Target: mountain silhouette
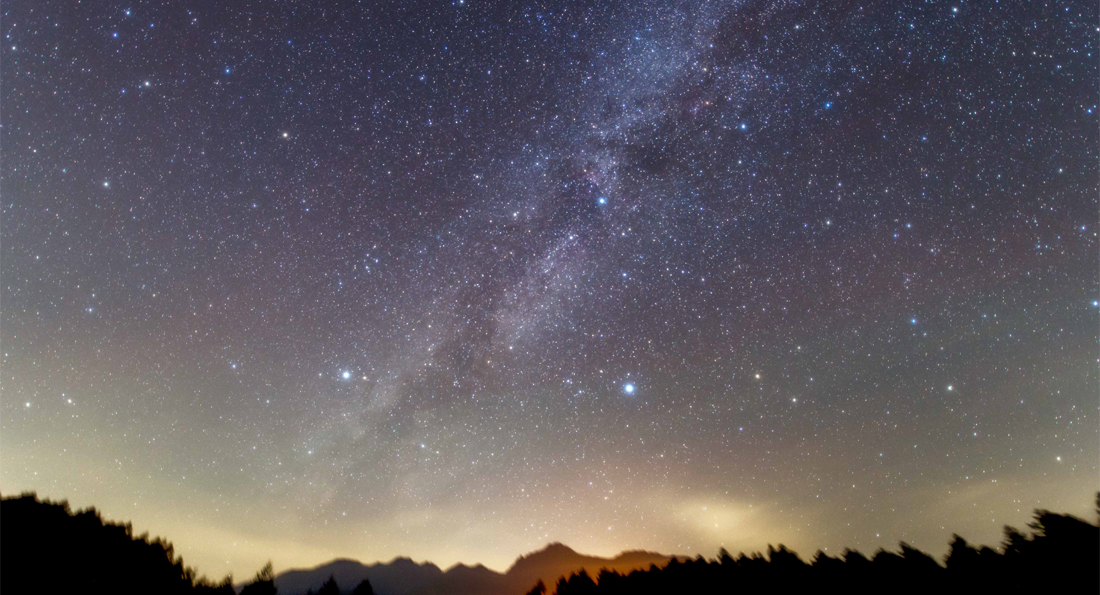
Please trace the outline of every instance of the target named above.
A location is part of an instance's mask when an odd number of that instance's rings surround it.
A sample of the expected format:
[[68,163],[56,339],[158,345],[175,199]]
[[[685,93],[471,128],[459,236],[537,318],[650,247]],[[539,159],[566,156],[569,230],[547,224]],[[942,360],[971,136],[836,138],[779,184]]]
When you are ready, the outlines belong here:
[[415,595],[479,595],[493,593],[499,593],[505,595],[515,590],[510,584],[506,576],[487,568],[482,565],[469,566],[462,564],[457,564],[446,571],[442,577],[426,587],[417,591]]
[[317,591],[331,575],[343,591],[349,591],[365,578],[369,580],[376,595],[524,595],[540,580],[551,586],[560,578],[584,570],[595,577],[603,568],[624,574],[653,565],[664,566],[672,557],[663,554],[644,551],[627,551],[611,559],[581,554],[556,541],[542,549],[520,557],[503,574],[480,565],[470,566],[459,563],[444,571],[430,562],[419,564],[407,558],[397,558],[388,563],[363,564],[353,560],[339,559],[312,569],[286,571],[274,579],[280,595],[304,595],[310,590]]
[[280,574],[275,578],[275,584],[280,594],[289,595],[305,594],[309,590],[318,591],[322,585],[329,577],[333,577],[343,591],[350,591],[364,579],[369,579],[376,595],[412,595],[444,576],[443,570],[430,562],[419,564],[408,558],[398,557],[388,563],[378,563],[367,566],[357,561],[346,559],[338,559],[312,569],[287,571]]
[[636,550],[623,552],[614,558],[604,558],[580,554],[563,544],[556,542],[549,544],[544,549],[519,557],[508,570],[506,575],[514,585],[517,585],[520,593],[526,593],[537,581],[542,580],[545,585],[552,585],[561,577],[567,577],[583,569],[590,575],[597,576],[602,568],[625,574],[633,570],[644,569],[654,564],[662,567],[673,557],[659,553]]

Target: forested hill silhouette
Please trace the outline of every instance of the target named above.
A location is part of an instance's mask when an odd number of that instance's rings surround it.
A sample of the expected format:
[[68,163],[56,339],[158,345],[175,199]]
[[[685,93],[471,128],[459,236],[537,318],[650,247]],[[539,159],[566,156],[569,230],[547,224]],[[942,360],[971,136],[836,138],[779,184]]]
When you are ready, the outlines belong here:
[[[432,563],[417,564],[406,557],[368,567],[352,560],[338,560],[311,570],[288,571],[275,578],[270,563],[240,590],[240,595],[341,595],[637,595],[681,593],[773,592],[778,593],[828,592],[861,593],[1002,593],[1100,593],[1100,528],[1076,517],[1037,510],[1028,534],[1007,526],[999,549],[972,546],[956,534],[943,564],[903,542],[897,552],[880,550],[869,558],[852,549],[835,558],[818,551],[808,563],[782,545],[757,553],[733,557],[722,549],[716,559],[673,557],[647,552],[626,552],[612,559],[584,556],[557,542],[517,560],[504,575],[481,566],[456,565],[445,572]],[[2,593],[233,594],[230,576],[217,583],[200,578],[177,557],[170,542],[142,535],[135,537],[129,524],[106,523],[94,509],[73,513],[65,502],[40,501],[31,493],[0,501],[0,551],[4,552],[0,586]]]
[[202,594],[235,595],[229,576],[217,584],[197,576],[194,570],[185,566],[182,559],[175,556],[172,544],[159,538],[151,539],[146,535],[134,537],[131,525],[104,522],[97,511],[89,509],[73,513],[66,502],[39,501],[33,492],[0,500],[0,549],[4,569],[0,573],[0,592],[15,594],[59,593],[166,594]]
[[503,574],[480,565],[470,566],[459,564],[444,571],[430,563],[418,564],[407,558],[397,558],[390,562],[366,565],[350,560],[337,560],[313,569],[285,571],[274,579],[281,595],[304,595],[310,591],[318,592],[326,580],[331,577],[340,585],[354,585],[365,579],[369,580],[377,595],[524,595],[538,580],[552,585],[558,578],[582,571],[596,573],[603,569],[626,573],[654,565],[663,566],[669,562],[670,556],[657,553],[640,551],[625,552],[614,558],[605,558],[583,555],[560,543],[552,543],[545,548],[521,557]]

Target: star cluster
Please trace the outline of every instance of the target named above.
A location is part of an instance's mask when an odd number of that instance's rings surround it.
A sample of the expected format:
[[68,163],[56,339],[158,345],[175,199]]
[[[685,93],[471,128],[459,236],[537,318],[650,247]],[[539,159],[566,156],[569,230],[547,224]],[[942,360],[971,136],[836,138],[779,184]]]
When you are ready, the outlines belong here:
[[497,568],[553,539],[596,554],[635,548],[704,555],[783,542],[797,550],[886,547],[901,539],[936,553],[955,531],[994,544],[1004,523],[1022,525],[1036,506],[1087,513],[1098,485],[1098,103],[1097,8],[1091,3],[630,2],[230,3],[67,3],[15,0],[2,7],[2,398],[0,489],[68,499],[169,536],[202,572],[248,574],[270,557],[279,569],[342,557],[481,561]]

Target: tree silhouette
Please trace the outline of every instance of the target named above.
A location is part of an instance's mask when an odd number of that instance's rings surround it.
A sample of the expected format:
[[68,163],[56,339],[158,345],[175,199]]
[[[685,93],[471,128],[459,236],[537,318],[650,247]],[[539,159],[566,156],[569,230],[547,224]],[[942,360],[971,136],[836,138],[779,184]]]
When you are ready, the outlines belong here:
[[374,595],[374,591],[370,582],[368,579],[364,578],[355,588],[352,593],[352,595]]
[[813,557],[811,565],[812,573],[817,581],[827,584],[839,584],[845,575],[845,563],[842,559],[829,556],[820,550]]
[[278,592],[273,582],[275,577],[272,564],[269,560],[262,569],[256,574],[251,583],[245,586],[239,595],[274,595]]
[[591,595],[597,593],[597,586],[585,570],[581,570],[580,572],[572,575],[568,582],[569,593],[573,595]]
[[317,595],[340,595],[340,590],[333,576],[331,575],[322,585],[320,589],[317,593]]

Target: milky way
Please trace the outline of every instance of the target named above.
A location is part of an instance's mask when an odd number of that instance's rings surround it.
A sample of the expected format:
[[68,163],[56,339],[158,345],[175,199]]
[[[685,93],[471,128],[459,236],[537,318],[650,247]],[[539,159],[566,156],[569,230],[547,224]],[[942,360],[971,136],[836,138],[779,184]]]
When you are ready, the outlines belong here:
[[1098,416],[1098,17],[1095,3],[764,2],[538,3],[51,2],[12,0],[2,8],[2,318],[3,382],[0,487],[6,495],[30,488],[168,537],[202,573],[249,575],[270,557],[278,570],[344,557],[482,562],[498,568],[551,540],[600,555],[635,548],[707,556],[781,542],[803,553],[909,544],[941,554],[953,531],[995,546],[1003,524],[1024,525],[1036,506],[1090,516],[1100,468]]

